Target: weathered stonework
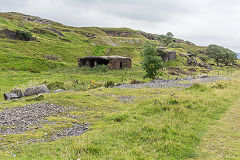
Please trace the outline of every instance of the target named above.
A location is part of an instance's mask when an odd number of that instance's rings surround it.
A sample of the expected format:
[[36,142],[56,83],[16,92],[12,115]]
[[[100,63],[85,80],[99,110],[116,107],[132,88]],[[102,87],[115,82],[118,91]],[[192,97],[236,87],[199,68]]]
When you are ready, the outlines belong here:
[[85,66],[94,67],[101,65],[105,65],[109,68],[107,69],[118,69],[127,68],[131,68],[132,64],[131,58],[119,56],[92,56],[88,57],[78,58],[78,63],[79,67]]

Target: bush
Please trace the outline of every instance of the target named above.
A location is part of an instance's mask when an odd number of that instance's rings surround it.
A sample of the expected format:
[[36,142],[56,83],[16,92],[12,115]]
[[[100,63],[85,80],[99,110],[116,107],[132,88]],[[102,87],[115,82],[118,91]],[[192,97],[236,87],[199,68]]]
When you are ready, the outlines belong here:
[[212,86],[211,87],[211,88],[222,89],[226,88],[229,84],[230,83],[224,82],[219,82],[217,83]]
[[141,56],[143,59],[142,63],[142,68],[146,71],[146,75],[143,77],[146,78],[155,79],[157,77],[158,71],[159,69],[163,68],[162,64],[162,60],[161,56],[158,56],[158,53],[156,44],[147,41],[144,46],[144,48],[142,52],[141,51]]
[[173,37],[174,37],[173,33],[169,32],[165,35],[160,35],[158,36],[158,40],[162,41],[166,46],[173,42]]
[[207,56],[199,55],[199,59],[203,61],[203,62],[207,62],[208,58]]
[[89,89],[93,89],[102,87],[104,85],[101,83],[97,83],[96,81],[92,80],[89,85]]
[[54,61],[62,61],[60,56],[59,55],[51,54],[49,55],[44,55],[44,59]]
[[138,80],[133,80],[129,83],[132,84],[139,84],[144,83]]
[[114,86],[114,82],[112,81],[106,81],[104,85],[106,88],[113,87]]
[[32,37],[32,34],[31,33],[27,31],[23,31],[17,30],[16,33],[16,37],[20,40],[30,41]]
[[207,87],[198,83],[194,83],[191,87],[187,88],[187,90],[197,90],[202,92],[203,91],[207,90]]
[[50,82],[52,83],[46,82],[43,83],[46,84],[50,91],[51,90],[62,89],[66,89],[66,87],[64,83],[60,81],[56,81],[54,82]]
[[93,69],[98,72],[107,72],[108,70],[107,66],[105,65],[100,65],[93,68]]
[[180,48],[184,49],[181,44],[177,43],[170,43],[168,46],[168,48]]
[[95,73],[96,71],[96,73],[103,72],[108,72],[109,70],[106,65],[100,65],[92,68],[88,66],[84,66],[80,68],[82,70],[86,72],[91,72]]

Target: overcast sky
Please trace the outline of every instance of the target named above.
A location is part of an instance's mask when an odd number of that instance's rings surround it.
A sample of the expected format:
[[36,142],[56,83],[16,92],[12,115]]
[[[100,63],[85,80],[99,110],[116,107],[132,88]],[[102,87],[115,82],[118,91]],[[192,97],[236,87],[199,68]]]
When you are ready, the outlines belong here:
[[218,44],[232,49],[237,52],[240,52],[240,31],[240,0],[0,0],[0,12],[6,12],[13,11],[38,16],[59,22],[66,25],[77,26],[88,26],[111,27],[127,27],[152,33],[164,34],[170,31],[174,33],[175,37],[191,41],[199,45]]

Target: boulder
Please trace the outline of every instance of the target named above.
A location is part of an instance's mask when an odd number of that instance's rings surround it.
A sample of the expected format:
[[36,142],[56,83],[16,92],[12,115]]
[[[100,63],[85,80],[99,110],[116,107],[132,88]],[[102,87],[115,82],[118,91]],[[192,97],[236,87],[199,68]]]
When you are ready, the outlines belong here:
[[44,83],[43,85],[27,88],[24,92],[24,94],[27,98],[27,96],[31,96],[45,93],[50,93],[50,91],[46,85]]
[[172,60],[176,60],[177,57],[176,52],[176,51],[169,50],[165,50],[165,48],[161,47],[159,47],[157,51],[158,51],[159,55],[160,56],[161,56],[164,62],[167,62]]
[[206,75],[200,75],[200,78],[205,79],[203,78],[208,78],[208,76]]
[[66,91],[62,89],[58,89],[53,91],[55,93],[66,92]]
[[19,99],[20,98],[17,94],[13,93],[4,93],[4,99],[7,100]]
[[24,97],[24,95],[21,89],[15,89],[13,90],[9,93],[14,93],[15,94],[20,98]]

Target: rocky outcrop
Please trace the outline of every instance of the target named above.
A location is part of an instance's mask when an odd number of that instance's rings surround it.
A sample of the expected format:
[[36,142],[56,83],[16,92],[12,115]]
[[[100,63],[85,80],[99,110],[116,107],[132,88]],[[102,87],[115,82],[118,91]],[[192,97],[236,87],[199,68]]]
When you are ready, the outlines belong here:
[[7,29],[3,29],[5,30],[1,30],[0,33],[1,33],[6,37],[10,39],[17,39],[16,35],[16,31],[9,30]]
[[144,32],[140,31],[142,32],[138,32],[139,35],[141,35],[150,40],[158,40],[158,35]]
[[27,96],[31,96],[40,94],[45,93],[50,93],[50,91],[46,85],[44,84],[40,86],[27,88],[24,92],[24,94],[27,98]]
[[132,32],[124,31],[104,31],[105,33],[111,36],[120,37],[128,37],[132,35],[133,33]]
[[5,29],[4,30],[0,30],[0,36],[4,38],[7,38],[15,40],[31,41],[36,41],[36,40],[35,38],[30,36],[31,37],[26,37],[19,33],[22,31],[16,31]]
[[61,32],[56,30],[57,29],[44,27],[42,29],[48,30],[53,32],[60,36],[65,37]]
[[213,68],[209,65],[203,62],[198,62],[196,58],[198,57],[196,55],[189,52],[188,51],[188,55],[180,54],[178,55],[185,58],[187,59],[187,60],[185,65],[190,66],[196,66],[205,68],[210,69],[211,69]]
[[9,93],[14,93],[15,94],[20,98],[24,97],[24,94],[21,89],[15,89],[13,90]]
[[53,21],[45,19],[43,19],[39,17],[27,15],[22,14],[22,17],[24,20],[33,22],[38,23],[49,25],[55,22],[53,22]]
[[24,92],[24,94],[21,89],[15,89],[13,90],[9,93],[4,93],[4,99],[7,100],[19,99],[19,98],[31,96],[47,93],[50,93],[50,91],[46,85],[44,83],[43,85],[27,88]]
[[177,51],[167,50],[164,48],[163,47],[159,47],[157,51],[158,51],[159,55],[160,56],[161,56],[164,62],[173,61],[171,60],[176,60],[177,57],[176,52]]

